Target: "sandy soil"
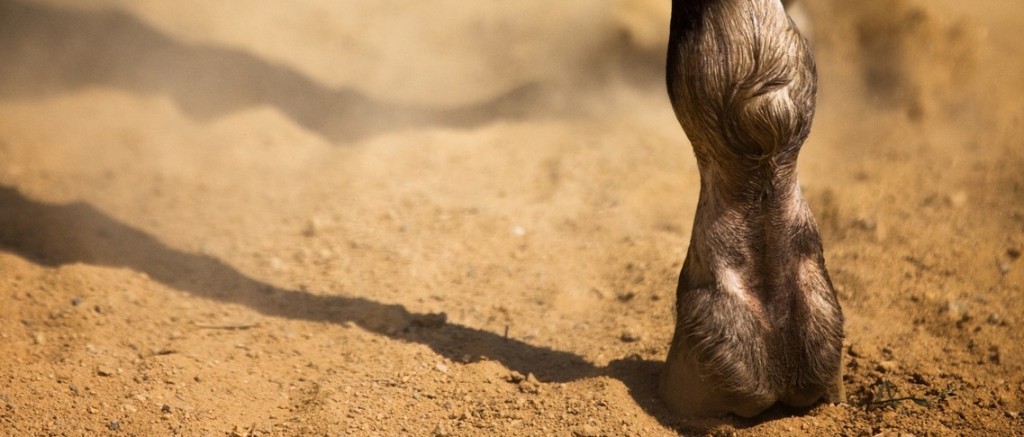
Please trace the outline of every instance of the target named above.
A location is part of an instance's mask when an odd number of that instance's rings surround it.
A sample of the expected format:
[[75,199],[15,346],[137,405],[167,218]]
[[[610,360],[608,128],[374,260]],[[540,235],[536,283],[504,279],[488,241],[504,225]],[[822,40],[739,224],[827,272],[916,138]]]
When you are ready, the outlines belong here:
[[1024,3],[1001,0],[807,1],[821,77],[817,120],[800,160],[801,184],[824,232],[827,259],[847,317],[846,403],[798,411],[774,410],[757,419],[684,424],[670,416],[655,396],[654,382],[672,334],[674,289],[697,199],[698,177],[692,153],[663,93],[662,69],[668,0],[262,2],[175,2],[163,0],[0,0],[0,435],[677,435],[1024,435],[1024,117]]

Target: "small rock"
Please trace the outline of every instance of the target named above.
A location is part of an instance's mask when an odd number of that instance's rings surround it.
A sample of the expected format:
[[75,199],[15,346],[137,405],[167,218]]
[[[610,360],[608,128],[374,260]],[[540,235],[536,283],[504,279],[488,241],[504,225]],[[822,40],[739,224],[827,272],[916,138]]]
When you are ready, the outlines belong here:
[[97,375],[106,377],[114,375],[115,371],[105,366],[99,366],[96,371]]
[[917,384],[928,385],[932,385],[932,376],[920,371],[912,373],[912,382]]
[[435,369],[443,373],[448,373],[449,369],[447,365],[442,362],[438,362],[435,366]]
[[876,368],[879,371],[885,373],[890,373],[896,371],[898,368],[898,363],[894,361],[888,360],[880,362]]
[[315,236],[324,230],[326,226],[326,220],[320,217],[314,216],[309,219],[302,233],[304,236],[311,237]]
[[167,404],[163,404],[160,411],[162,412],[160,413],[168,414],[172,412],[172,407]]
[[131,404],[124,404],[121,409],[127,413],[134,413],[138,411],[137,407]]
[[627,329],[621,333],[620,338],[621,341],[629,343],[639,341],[641,338],[641,334],[637,330],[633,329]]
[[966,191],[960,190],[951,194],[948,199],[951,205],[956,208],[961,208],[967,205],[969,199]]
[[873,219],[866,217],[859,217],[854,220],[853,224],[856,228],[867,231],[874,231],[877,227],[877,223]]
[[856,343],[851,343],[847,349],[850,356],[855,357],[862,358],[866,356],[866,352],[860,344]]
[[1004,408],[1008,405],[1013,402],[1013,397],[1005,392],[1001,392],[996,395],[996,402],[999,406]]
[[593,425],[587,424],[572,429],[573,434],[578,437],[600,437],[601,433],[600,429]]
[[33,334],[33,338],[34,344],[39,345],[45,345],[46,343],[46,337],[44,333],[40,332],[36,332]]
[[1002,317],[997,313],[992,313],[987,317],[986,322],[993,325],[1000,325],[1004,322],[1003,321]]
[[444,423],[439,423],[435,428],[433,431],[433,436],[438,437],[445,437],[449,435],[449,432],[447,428]]
[[270,269],[277,272],[285,271],[285,265],[282,259],[276,256],[271,256],[268,261]]
[[1009,261],[1003,260],[999,260],[997,263],[997,268],[1000,274],[1005,275],[1009,273],[1013,269]]
[[533,374],[529,373],[518,385],[519,390],[523,393],[534,394],[539,394],[541,391],[541,384]]
[[525,380],[527,378],[520,373],[516,371],[511,371],[505,378],[507,382],[514,383],[519,383]]
[[1001,351],[999,347],[995,345],[989,347],[988,352],[988,358],[991,363],[996,364],[1001,364]]
[[617,299],[622,302],[627,302],[631,300],[637,296],[637,293],[632,291],[627,291],[629,292],[622,293],[618,295],[617,294]]
[[119,430],[120,426],[119,421],[114,421],[110,422],[107,426],[109,430],[115,431]]
[[953,322],[959,322],[969,320],[971,316],[969,309],[966,303],[958,300],[948,299],[942,307],[942,312],[946,314],[949,320]]

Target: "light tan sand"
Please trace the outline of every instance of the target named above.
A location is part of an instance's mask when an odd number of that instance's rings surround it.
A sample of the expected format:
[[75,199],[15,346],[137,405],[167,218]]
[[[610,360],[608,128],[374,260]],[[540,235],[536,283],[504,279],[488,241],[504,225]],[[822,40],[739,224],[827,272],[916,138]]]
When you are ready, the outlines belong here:
[[806,1],[821,78],[817,119],[800,161],[800,179],[823,232],[827,259],[847,317],[846,404],[819,406],[805,412],[774,410],[757,420],[694,424],[673,419],[655,397],[654,383],[672,333],[675,281],[687,247],[699,180],[690,148],[670,109],[661,80],[669,1],[375,1],[2,1],[0,11],[0,435],[677,435],[1019,435],[1024,427],[1024,259],[1024,4],[1011,0]]

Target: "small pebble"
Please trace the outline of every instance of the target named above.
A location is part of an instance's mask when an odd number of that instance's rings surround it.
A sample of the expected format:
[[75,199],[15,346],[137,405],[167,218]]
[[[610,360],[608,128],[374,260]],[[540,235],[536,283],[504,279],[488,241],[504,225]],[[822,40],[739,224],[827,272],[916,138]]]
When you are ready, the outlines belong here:
[[866,352],[860,344],[856,343],[851,343],[847,350],[849,354],[853,357],[857,357],[862,358],[866,356]]
[[327,221],[322,218],[313,216],[309,219],[302,233],[304,236],[311,237],[315,236],[324,230]]
[[932,385],[932,377],[922,372],[914,372],[912,375],[912,381],[915,383],[925,385]]
[[1012,267],[1009,261],[1003,260],[998,260],[996,264],[997,264],[997,268],[1000,274],[1005,275],[1011,271]]
[[895,361],[887,360],[888,361],[883,361],[879,363],[876,369],[881,372],[886,373],[890,373],[895,371],[898,369],[898,365]]
[[873,219],[866,217],[859,217],[854,220],[853,224],[856,228],[867,231],[874,231],[877,227],[877,223]]
[[996,394],[996,403],[1001,407],[1005,407],[1013,402],[1013,397],[1004,392]]
[[438,362],[435,366],[435,369],[443,373],[447,373],[449,370],[448,366],[442,362]]
[[999,347],[995,345],[989,347],[988,354],[988,358],[991,363],[996,364],[1001,364],[1001,351]]
[[541,384],[533,374],[529,373],[527,376],[518,383],[518,388],[521,393],[534,394],[539,394],[541,391]]
[[433,436],[438,437],[445,437],[449,435],[449,432],[447,428],[444,423],[439,423],[435,428],[433,431]]
[[595,426],[588,424],[573,428],[573,434],[578,437],[597,437],[601,435],[600,429]]
[[953,322],[959,322],[967,320],[971,318],[971,315],[967,304],[958,300],[950,299],[945,302],[942,308],[942,312],[946,314],[949,320]]
[[283,261],[278,257],[274,256],[269,259],[269,267],[273,270],[279,272],[284,270],[285,268]]
[[639,341],[641,338],[641,334],[637,330],[633,329],[627,329],[621,333],[620,338],[621,341],[629,343]]
[[107,426],[109,430],[115,431],[119,430],[120,426],[119,421],[111,421]]
[[40,332],[35,332],[33,335],[33,340],[35,344],[40,345],[45,345],[46,343],[46,337],[44,333]]
[[949,200],[951,205],[956,208],[961,208],[967,205],[969,199],[966,191],[961,190],[953,193],[949,196]]

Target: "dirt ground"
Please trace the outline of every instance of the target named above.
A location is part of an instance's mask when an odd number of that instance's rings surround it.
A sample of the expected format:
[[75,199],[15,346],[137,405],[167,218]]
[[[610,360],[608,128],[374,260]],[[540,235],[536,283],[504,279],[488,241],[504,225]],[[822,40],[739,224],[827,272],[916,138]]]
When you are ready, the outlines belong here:
[[817,120],[800,159],[800,182],[822,229],[828,263],[847,318],[845,370],[848,402],[800,411],[772,410],[760,418],[686,423],[673,418],[655,396],[655,381],[672,335],[674,291],[697,201],[698,175],[692,152],[665,96],[662,73],[669,0],[396,1],[180,2],[161,0],[0,0],[0,435],[379,435],[885,435],[1024,435],[1024,32],[1024,2],[1000,0],[806,0],[805,7],[820,72]]

